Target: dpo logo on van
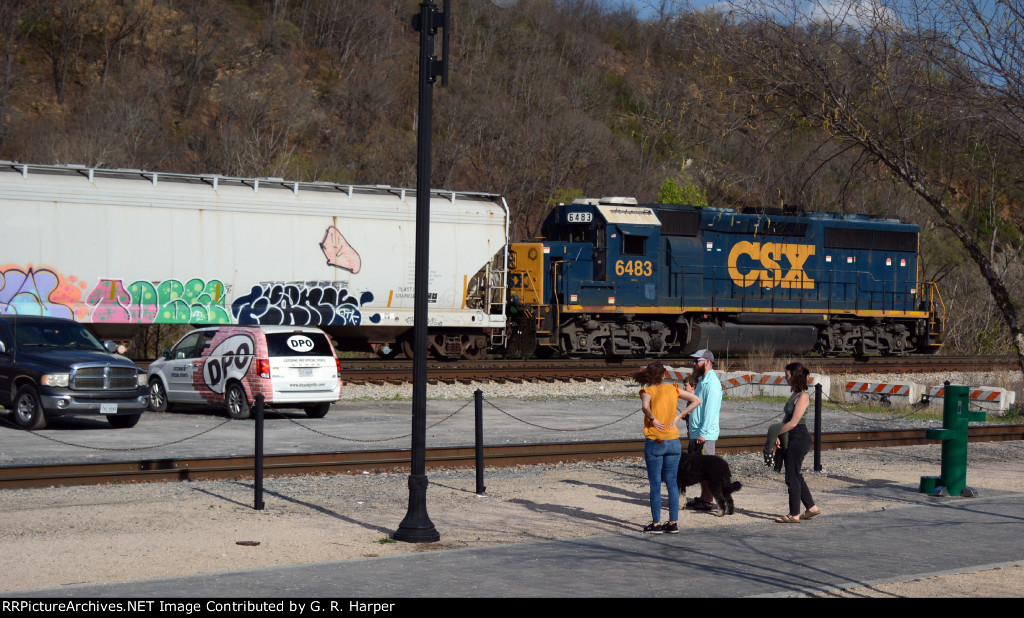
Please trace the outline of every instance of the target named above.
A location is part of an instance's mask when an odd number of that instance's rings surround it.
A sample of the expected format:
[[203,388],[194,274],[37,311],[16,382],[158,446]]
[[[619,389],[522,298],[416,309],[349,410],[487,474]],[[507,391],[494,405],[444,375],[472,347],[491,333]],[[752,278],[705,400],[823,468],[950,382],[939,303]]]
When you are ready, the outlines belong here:
[[211,390],[218,394],[223,394],[228,381],[233,378],[241,380],[246,374],[253,358],[254,342],[248,335],[232,335],[223,341],[212,351],[204,365],[203,372],[204,381]]
[[293,335],[287,339],[287,346],[294,351],[302,353],[312,351],[314,347],[314,342],[310,337],[303,335]]

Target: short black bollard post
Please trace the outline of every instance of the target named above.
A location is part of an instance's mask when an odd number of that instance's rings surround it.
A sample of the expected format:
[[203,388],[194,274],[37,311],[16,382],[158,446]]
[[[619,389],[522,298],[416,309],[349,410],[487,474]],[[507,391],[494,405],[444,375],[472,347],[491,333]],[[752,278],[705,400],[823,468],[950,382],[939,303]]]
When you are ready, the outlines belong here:
[[814,472],[821,472],[821,385],[817,383],[814,387]]
[[476,469],[476,495],[481,496],[486,495],[486,489],[484,485],[484,468],[483,445],[483,427],[482,410],[483,394],[481,390],[477,389],[474,394],[475,400],[475,447]]
[[814,430],[814,471],[819,472],[822,470],[821,461],[821,413],[822,389],[821,384],[815,384],[815,407]]
[[263,435],[264,431],[264,395],[262,393],[255,395],[255,401],[254,418],[255,422],[254,491],[254,510],[264,510],[263,491],[263,445],[264,439]]

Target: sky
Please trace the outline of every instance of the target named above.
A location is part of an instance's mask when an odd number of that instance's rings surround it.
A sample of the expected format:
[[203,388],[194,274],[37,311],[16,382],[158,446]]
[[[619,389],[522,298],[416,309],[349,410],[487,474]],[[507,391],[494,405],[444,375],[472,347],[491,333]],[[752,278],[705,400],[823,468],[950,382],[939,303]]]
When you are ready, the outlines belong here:
[[[894,4],[895,0],[784,0],[783,4],[800,9],[799,15],[816,20],[821,19],[837,19],[848,22],[875,15],[879,10],[888,11],[886,6]],[[745,0],[601,0],[610,6],[622,6],[634,8],[640,17],[644,17],[656,15],[657,8],[663,4],[671,5],[675,3],[682,6],[701,10],[717,4],[726,7],[730,4],[742,5]],[[748,0],[755,3],[759,0]]]

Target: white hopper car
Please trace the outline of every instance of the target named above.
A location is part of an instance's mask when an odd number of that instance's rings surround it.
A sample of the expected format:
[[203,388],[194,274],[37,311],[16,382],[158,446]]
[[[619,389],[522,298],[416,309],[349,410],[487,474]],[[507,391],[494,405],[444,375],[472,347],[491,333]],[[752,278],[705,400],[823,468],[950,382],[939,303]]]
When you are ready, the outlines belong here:
[[[318,326],[332,335],[342,349],[376,349],[382,356],[410,350],[415,266],[415,190],[388,187],[238,178],[0,162],[0,313],[66,316],[85,324],[103,338],[128,338],[146,324],[286,324]],[[500,338],[506,323],[504,307],[509,212],[504,199],[495,194],[435,191],[431,193],[429,328],[431,351],[435,356],[475,358],[486,352],[490,336]]]

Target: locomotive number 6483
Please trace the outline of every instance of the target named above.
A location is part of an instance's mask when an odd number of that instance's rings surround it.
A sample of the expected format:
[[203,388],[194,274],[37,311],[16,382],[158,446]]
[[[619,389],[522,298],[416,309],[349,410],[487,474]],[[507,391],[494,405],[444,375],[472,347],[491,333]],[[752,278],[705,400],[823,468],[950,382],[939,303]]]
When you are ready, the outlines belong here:
[[627,275],[648,277],[653,275],[653,266],[651,261],[645,260],[617,260],[615,264],[615,274],[619,276]]

